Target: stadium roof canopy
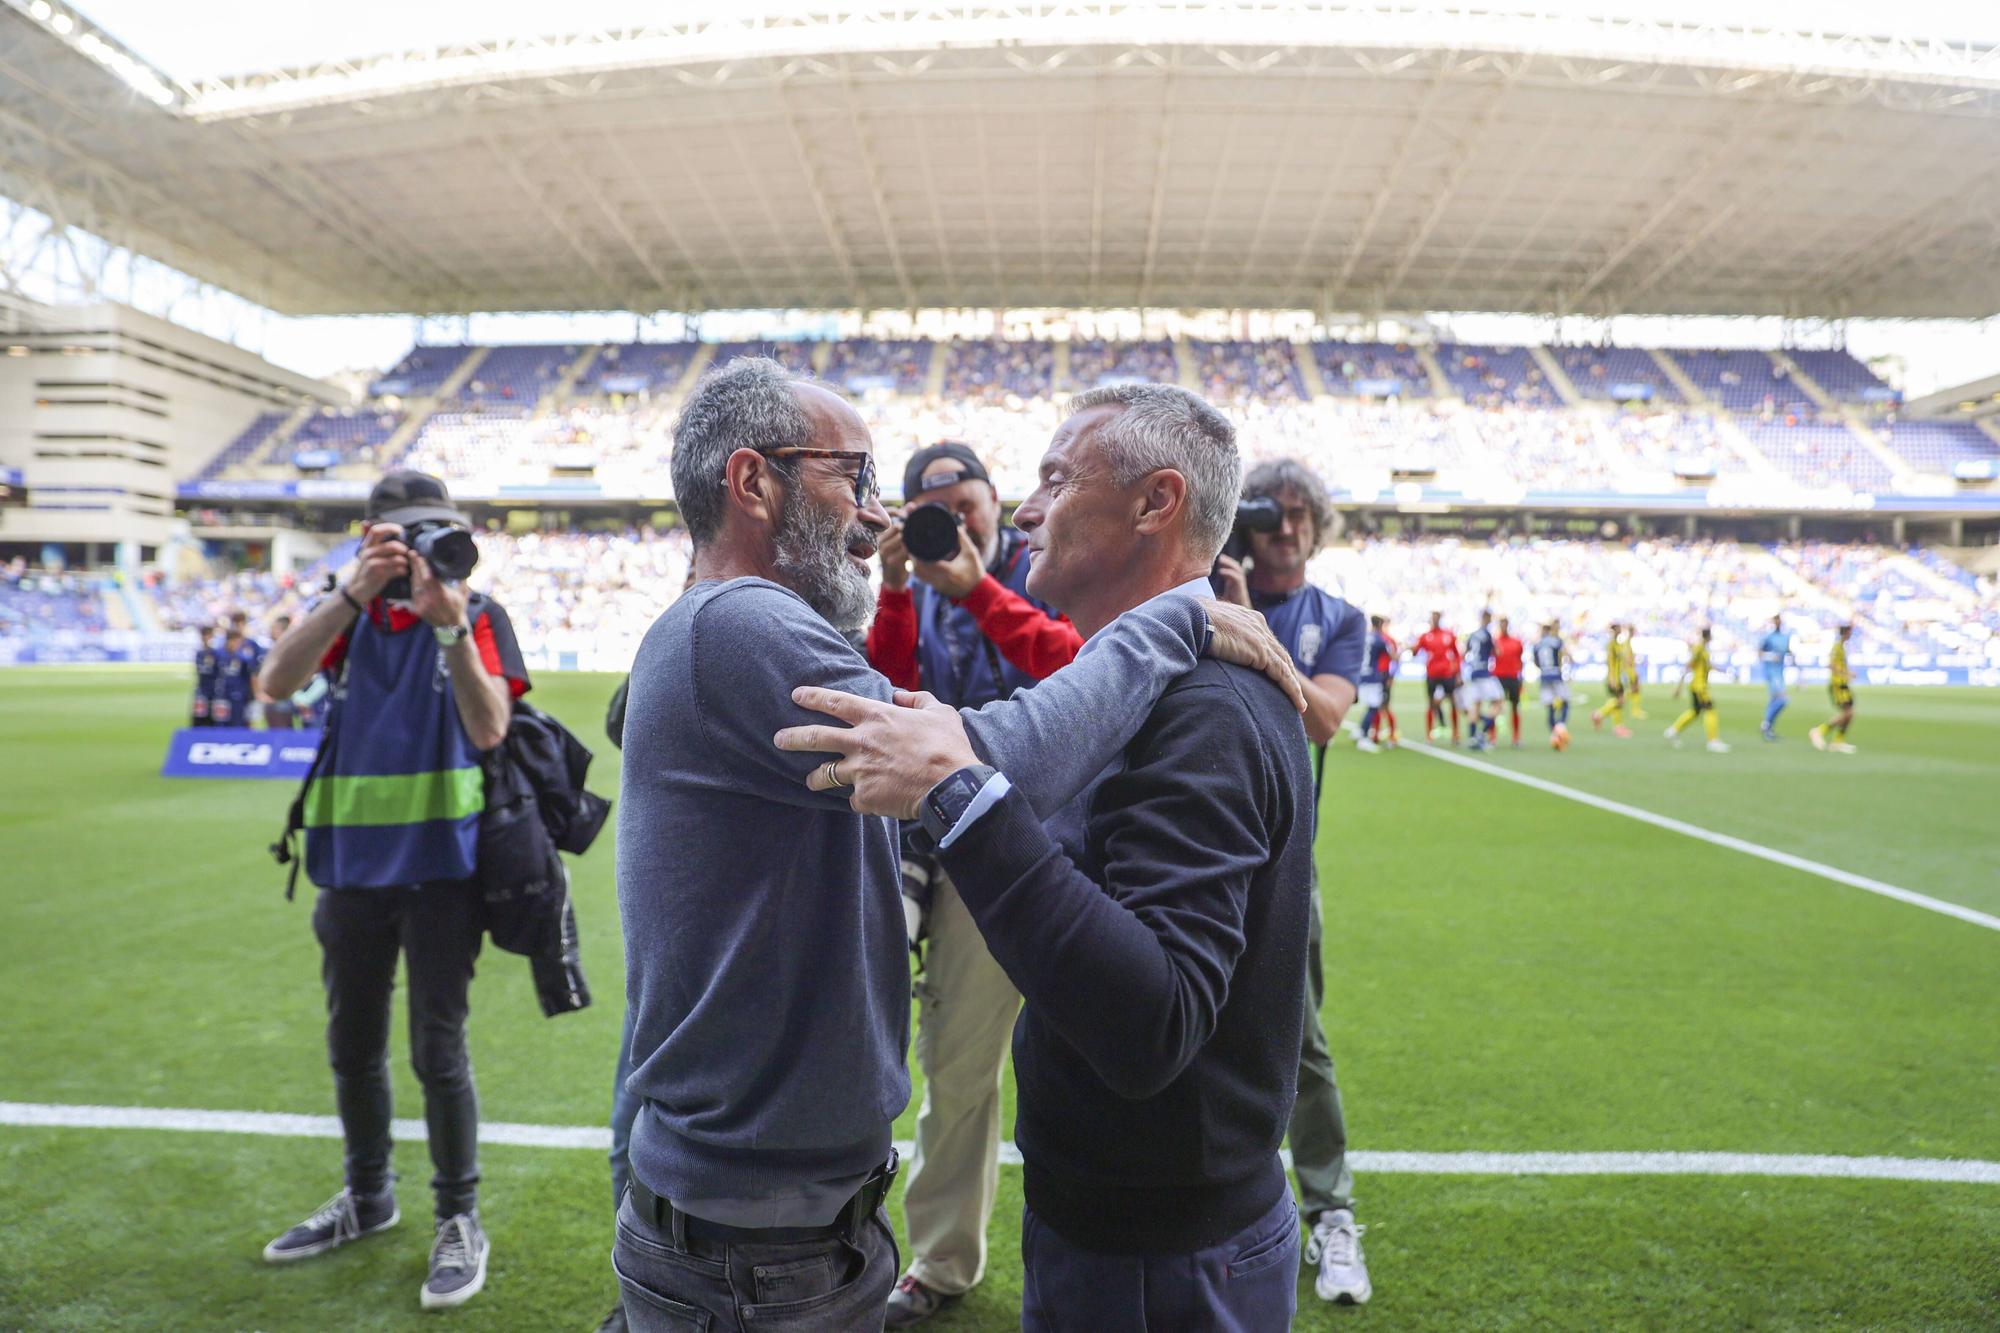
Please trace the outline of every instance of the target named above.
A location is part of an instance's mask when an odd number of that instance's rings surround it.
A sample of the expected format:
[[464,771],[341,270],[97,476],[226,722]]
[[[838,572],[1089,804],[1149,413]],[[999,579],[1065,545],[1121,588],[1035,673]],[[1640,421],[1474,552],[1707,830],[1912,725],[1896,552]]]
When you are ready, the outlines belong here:
[[1518,15],[1434,2],[875,4],[717,4],[671,25],[418,51],[262,74],[176,83],[55,0],[0,0],[0,193],[287,314],[622,309],[997,307],[1301,308],[1310,310],[1985,317],[2000,312],[2000,47],[1695,23]]

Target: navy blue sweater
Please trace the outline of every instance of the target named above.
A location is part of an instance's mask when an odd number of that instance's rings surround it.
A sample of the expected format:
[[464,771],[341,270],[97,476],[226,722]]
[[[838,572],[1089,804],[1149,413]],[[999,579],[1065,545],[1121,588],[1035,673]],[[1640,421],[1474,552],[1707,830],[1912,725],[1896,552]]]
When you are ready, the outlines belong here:
[[1218,1243],[1253,1223],[1287,1188],[1278,1150],[1293,1106],[1302,1029],[1313,827],[1308,753],[1300,717],[1278,688],[1254,673],[1207,659],[1166,691],[1124,753],[1124,765],[1089,792],[1077,859],[1067,857],[1016,790],[967,828],[941,858],[994,956],[1027,1000],[1013,1039],[1018,1105],[1016,1136],[1024,1157],[1027,1203],[1045,1223],[1076,1244],[1107,1253],[1181,1253]]

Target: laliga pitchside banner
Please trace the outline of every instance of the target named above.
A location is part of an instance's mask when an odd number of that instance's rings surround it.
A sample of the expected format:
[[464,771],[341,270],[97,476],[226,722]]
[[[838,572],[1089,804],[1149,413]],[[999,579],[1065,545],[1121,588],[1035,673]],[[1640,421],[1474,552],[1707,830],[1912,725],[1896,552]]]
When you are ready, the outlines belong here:
[[312,764],[321,735],[319,731],[275,731],[211,727],[178,729],[174,734],[160,772],[163,777],[303,779]]

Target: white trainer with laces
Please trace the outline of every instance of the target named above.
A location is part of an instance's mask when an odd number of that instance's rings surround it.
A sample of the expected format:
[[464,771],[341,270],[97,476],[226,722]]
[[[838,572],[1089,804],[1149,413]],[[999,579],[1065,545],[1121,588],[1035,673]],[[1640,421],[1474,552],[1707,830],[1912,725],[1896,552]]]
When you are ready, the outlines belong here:
[[1721,754],[1730,752],[1731,747],[1725,742],[1718,739],[1708,741],[1705,748],[1711,753]]
[[1841,754],[1853,754],[1857,753],[1856,747],[1849,743],[1842,741],[1834,741],[1829,744],[1829,750],[1834,753]]
[[1373,1292],[1360,1241],[1364,1227],[1356,1223],[1351,1209],[1339,1209],[1320,1213],[1316,1220],[1304,1251],[1305,1261],[1318,1267],[1313,1290],[1324,1301],[1347,1305],[1365,1305]]

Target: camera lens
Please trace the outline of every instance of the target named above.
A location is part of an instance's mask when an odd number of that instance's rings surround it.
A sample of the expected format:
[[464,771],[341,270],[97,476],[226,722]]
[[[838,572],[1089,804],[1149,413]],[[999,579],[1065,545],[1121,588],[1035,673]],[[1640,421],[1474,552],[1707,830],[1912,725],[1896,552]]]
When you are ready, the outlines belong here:
[[933,562],[948,559],[957,553],[960,547],[958,518],[941,504],[933,502],[920,505],[903,518],[903,533],[906,546],[913,558]]
[[415,530],[410,541],[413,551],[427,562],[432,572],[442,580],[463,580],[477,564],[478,552],[471,534],[463,529],[445,524],[434,526],[421,526]]

